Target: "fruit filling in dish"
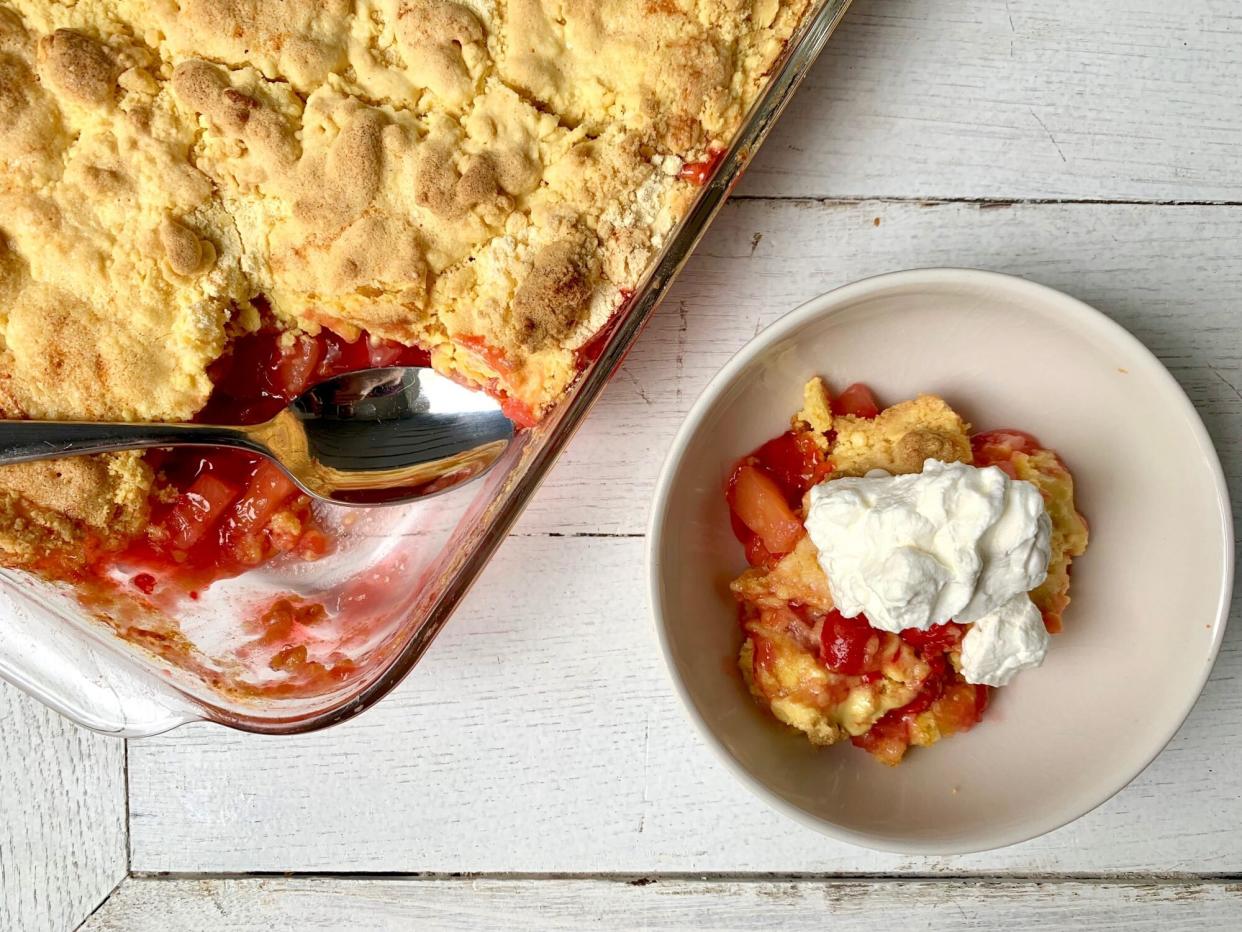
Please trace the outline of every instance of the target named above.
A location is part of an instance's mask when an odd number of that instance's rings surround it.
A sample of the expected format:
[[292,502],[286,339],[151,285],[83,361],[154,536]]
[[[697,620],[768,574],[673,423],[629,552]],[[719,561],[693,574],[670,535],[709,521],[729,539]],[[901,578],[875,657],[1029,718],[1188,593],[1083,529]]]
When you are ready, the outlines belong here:
[[[47,575],[63,580],[105,582],[118,572],[129,575],[133,587],[146,595],[183,595],[193,598],[214,581],[238,575],[284,553],[312,561],[328,552],[332,541],[316,523],[308,500],[275,464],[259,456],[228,449],[177,448],[152,450],[140,455],[137,465],[151,475],[148,518],[143,529],[119,546],[93,534],[72,560],[64,560],[53,550],[38,567]],[[286,334],[274,326],[265,326],[232,342],[227,352],[211,367],[214,391],[196,419],[202,422],[252,424],[268,420],[314,383],[351,371],[391,365],[427,365],[427,352],[363,334],[350,343],[328,330],[315,336]],[[55,474],[71,460],[40,467]]]
[[756,702],[819,746],[849,740],[891,766],[899,763],[910,746],[924,747],[978,724],[988,707],[990,691],[1042,661],[1050,633],[1059,633],[1069,600],[1070,562],[1087,548],[1088,526],[1075,507],[1073,477],[1057,455],[1028,433],[1006,429],[977,433],[941,398],[925,395],[882,409],[868,387],[856,383],[832,398],[822,380],[811,380],[789,430],[740,460],[730,474],[725,492],[732,524],[750,567],[731,583],[743,636],[738,665]]

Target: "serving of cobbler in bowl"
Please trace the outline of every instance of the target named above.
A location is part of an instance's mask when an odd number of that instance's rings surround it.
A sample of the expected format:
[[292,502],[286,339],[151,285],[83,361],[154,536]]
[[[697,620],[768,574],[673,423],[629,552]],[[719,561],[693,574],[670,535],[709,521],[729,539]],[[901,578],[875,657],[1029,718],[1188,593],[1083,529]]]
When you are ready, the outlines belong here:
[[1087,550],[1088,526],[1075,507],[1072,476],[1058,456],[1029,435],[1010,429],[975,433],[942,398],[925,395],[881,409],[869,388],[857,382],[834,399],[820,377],[804,387],[804,402],[788,430],[741,459],[729,476],[726,495],[734,528],[751,567],[730,584],[744,631],[738,666],[750,691],[776,718],[803,732],[818,746],[849,740],[887,764],[898,765],[911,745],[924,747],[978,724],[988,706],[991,688],[1006,685],[1018,671],[1043,662],[1049,632],[1060,632],[1069,597],[1071,560]]
[[675,438],[656,488],[648,544],[650,598],[670,677],[709,747],[734,774],[777,809],[833,837],[878,849],[918,854],[962,853],[1007,845],[1053,830],[1104,802],[1150,764],[1192,709],[1220,646],[1233,582],[1231,519],[1223,476],[1210,440],[1183,391],[1150,352],[1104,314],[1049,288],[990,272],[934,269],[881,275],[815,298],[759,333],[712,379]]
[[[808,0],[722,0],[662,3],[435,0],[182,0],[145,3],[0,1],[0,417],[62,420],[253,422],[263,420],[313,383],[343,372],[386,365],[426,365],[498,398],[520,428],[537,430],[597,356],[648,271],[704,189],[806,17],[825,8]],[[433,583],[476,561],[465,535],[522,464],[507,461],[492,485],[397,515],[363,519],[313,507],[276,468],[246,454],[176,451],[113,454],[0,469],[0,571],[18,587],[33,576],[42,603],[68,593],[81,609],[205,683],[268,698],[333,689],[357,674],[401,621],[434,601]],[[235,617],[229,633],[211,618]]]

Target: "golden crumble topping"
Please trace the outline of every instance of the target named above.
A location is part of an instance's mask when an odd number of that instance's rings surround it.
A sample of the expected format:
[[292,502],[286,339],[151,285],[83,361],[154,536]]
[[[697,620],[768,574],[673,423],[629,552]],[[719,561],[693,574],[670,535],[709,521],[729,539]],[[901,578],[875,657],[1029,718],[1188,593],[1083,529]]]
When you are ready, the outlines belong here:
[[[0,327],[0,416],[48,418],[189,419],[212,391],[206,367],[223,352],[227,335],[258,325],[252,302],[260,298],[283,327],[315,333],[325,326],[352,340],[361,331],[427,348],[439,369],[503,392],[537,415],[558,397],[577,372],[577,351],[608,321],[694,195],[679,171],[729,140],[810,0],[199,0],[0,0]],[[72,511],[39,503],[7,472],[0,481],[9,513],[0,531],[6,563],[16,550],[4,539],[20,501],[25,525]],[[103,478],[82,496],[107,494]]]
[[830,446],[826,435],[833,429],[834,417],[831,407],[831,400],[826,386],[822,378],[814,377],[805,384],[803,390],[803,408],[794,416],[793,425],[795,429],[800,428],[809,429],[820,448],[825,450]]
[[837,437],[831,456],[836,476],[861,476],[875,468],[894,474],[921,472],[925,459],[932,458],[945,462],[971,462],[970,426],[938,396],[921,395],[914,399],[891,406],[872,419],[843,415],[832,420]]
[[50,555],[82,544],[89,534],[102,548],[116,547],[140,531],[148,514],[151,472],[137,453],[120,453],[16,465],[6,469],[5,483],[0,490],[0,564],[35,565]]

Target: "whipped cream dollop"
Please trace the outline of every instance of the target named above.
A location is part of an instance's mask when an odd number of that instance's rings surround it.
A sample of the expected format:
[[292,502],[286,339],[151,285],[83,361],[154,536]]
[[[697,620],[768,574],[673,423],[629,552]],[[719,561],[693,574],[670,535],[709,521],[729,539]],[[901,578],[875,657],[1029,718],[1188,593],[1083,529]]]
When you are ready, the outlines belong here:
[[963,673],[967,681],[1000,685],[1020,669],[1040,663],[1048,644],[1039,613],[1026,594],[1046,578],[1050,552],[1051,523],[1039,490],[1032,483],[1012,479],[997,467],[982,468],[927,459],[921,473],[896,476],[877,470],[862,478],[842,478],[822,483],[810,490],[805,525],[826,574],[837,609],[848,618],[864,613],[873,628],[896,633],[909,628],[923,629],[950,621],[974,624],[963,646]]
[[1028,595],[1024,594],[1013,599],[995,611],[974,622],[963,638],[960,659],[961,673],[967,682],[992,686],[1005,686],[1019,671],[1041,665],[1048,650],[1050,638],[1040,612]]

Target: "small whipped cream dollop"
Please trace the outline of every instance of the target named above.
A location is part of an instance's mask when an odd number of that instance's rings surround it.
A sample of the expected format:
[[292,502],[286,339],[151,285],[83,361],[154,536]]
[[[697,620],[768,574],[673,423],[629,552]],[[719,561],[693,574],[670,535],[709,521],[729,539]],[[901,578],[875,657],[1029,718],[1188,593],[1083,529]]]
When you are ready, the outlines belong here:
[[992,686],[1006,685],[1019,671],[1041,665],[1048,650],[1050,638],[1041,614],[1028,595],[1023,594],[973,623],[963,639],[960,657],[961,673],[967,682]]
[[1051,523],[1039,490],[1031,483],[1011,479],[997,467],[982,468],[927,459],[922,473],[896,476],[877,470],[862,478],[843,478],[822,483],[810,490],[805,525],[828,579],[837,609],[848,618],[864,613],[873,628],[896,633],[909,628],[924,629],[950,621],[975,624],[963,645],[963,674],[969,682],[1001,685],[1019,670],[1041,663],[1048,643],[1038,613],[1027,594],[1046,578],[1050,552]]

